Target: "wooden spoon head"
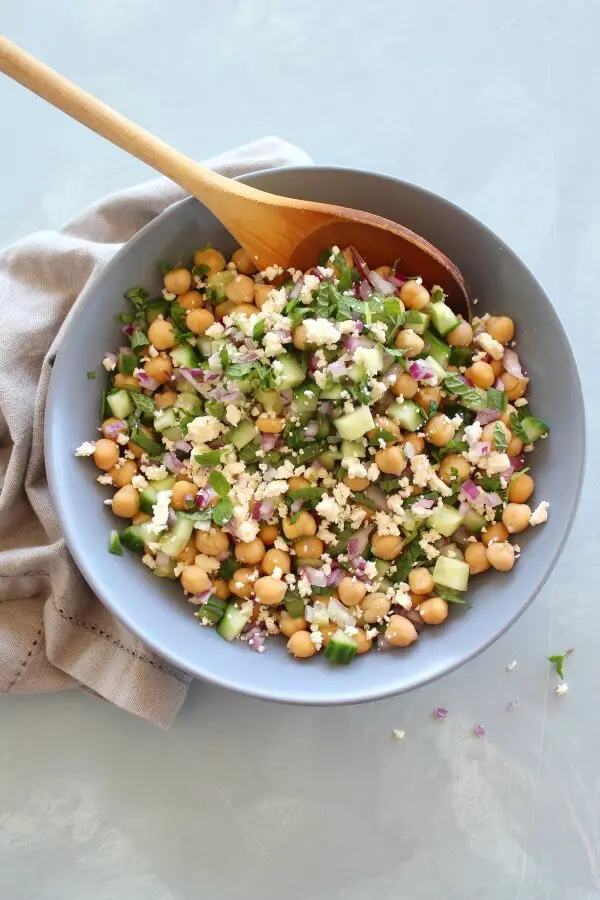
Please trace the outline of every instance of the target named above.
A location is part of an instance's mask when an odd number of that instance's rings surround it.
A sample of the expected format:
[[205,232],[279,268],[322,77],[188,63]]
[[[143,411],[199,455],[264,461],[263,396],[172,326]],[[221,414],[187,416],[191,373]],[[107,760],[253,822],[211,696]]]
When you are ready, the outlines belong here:
[[353,244],[372,269],[381,265],[390,265],[398,258],[398,270],[404,275],[421,277],[428,288],[435,284],[440,285],[448,296],[448,303],[455,312],[461,314],[467,321],[471,321],[471,307],[469,290],[459,269],[439,250],[423,238],[402,225],[370,213],[322,204],[314,204],[314,212],[320,207],[321,217],[315,216],[311,231],[307,231],[292,252],[288,265],[304,270],[313,266],[324,248],[334,245],[343,248]]

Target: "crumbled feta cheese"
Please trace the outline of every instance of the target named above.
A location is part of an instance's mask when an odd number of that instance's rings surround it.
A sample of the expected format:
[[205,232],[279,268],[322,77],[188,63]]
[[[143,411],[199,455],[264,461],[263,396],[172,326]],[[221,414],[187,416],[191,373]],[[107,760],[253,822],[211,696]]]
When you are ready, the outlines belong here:
[[128,444],[130,439],[128,434],[124,433],[119,433],[116,439],[118,444],[122,446]]
[[478,344],[478,346],[495,360],[502,360],[504,353],[504,346],[494,339],[486,332],[482,332],[474,338],[474,342]]
[[375,403],[383,397],[387,390],[386,384],[382,381],[372,380],[370,388],[370,394],[371,402]]
[[397,536],[400,535],[400,530],[398,526],[388,514],[384,512],[379,511],[375,513],[375,520],[377,528],[377,533],[382,536],[389,535]]
[[197,554],[195,557],[194,564],[209,574],[219,571],[220,566],[219,561],[214,557],[203,554]]
[[521,398],[517,398],[514,402],[514,406],[518,408],[528,405],[528,401],[526,398],[522,397]]
[[512,671],[516,668],[517,664],[517,662],[516,660],[512,660],[506,667],[508,671]]
[[138,490],[144,490],[148,485],[148,481],[143,475],[137,474],[133,476],[131,485]]
[[348,474],[348,477],[352,479],[368,478],[368,471],[360,460],[355,457],[345,457],[342,461],[342,467],[346,469]]
[[236,406],[232,404],[228,404],[226,408],[225,416],[227,421],[234,427],[240,422],[242,415],[240,409]]
[[143,467],[144,474],[147,479],[151,481],[158,481],[168,477],[168,471],[164,465],[148,465]]
[[377,355],[371,348],[358,347],[353,354],[353,360],[355,364],[363,366],[368,376],[375,376],[381,369],[381,361],[377,359]]
[[188,424],[187,438],[195,443],[207,443],[217,438],[225,428],[215,416],[208,415],[197,417]]
[[[324,543],[328,545],[337,543],[337,538],[336,534],[327,529],[325,524],[321,523],[317,535]],[[358,510],[363,514],[362,517],[364,519],[364,510]],[[287,551],[287,544],[285,548]]]
[[541,501],[537,508],[533,511],[529,524],[533,527],[546,522],[548,518],[548,514],[549,504],[547,501]]
[[357,506],[351,508],[349,516],[349,521],[350,525],[354,528],[360,527],[366,518],[367,514],[365,509]]
[[417,454],[410,459],[410,466],[413,472],[413,478],[414,484],[420,487],[426,487],[431,469],[428,457],[424,454]]
[[405,731],[403,730],[394,729],[393,732],[393,737],[398,740],[400,740],[404,739],[405,735]]
[[323,642],[323,635],[321,631],[317,630],[311,632],[310,639],[314,646],[319,650],[321,649]]
[[306,330],[306,339],[308,344],[319,346],[333,345],[340,340],[341,334],[338,328],[328,320],[323,318],[309,319],[304,320],[303,324]]
[[103,366],[106,371],[109,372],[113,371],[117,365],[116,359],[107,356],[103,358],[102,363]]
[[441,536],[438,532],[432,529],[424,534],[422,538],[419,541],[419,545],[426,555],[428,560],[430,561],[436,558],[440,555],[440,551],[435,548],[433,544],[440,540]]
[[111,475],[107,472],[103,474],[98,476],[97,476],[96,480],[99,484],[104,485],[112,485],[113,481]]
[[148,350],[148,354],[151,358],[155,358],[158,357],[159,353],[158,349],[153,345],[149,345]]
[[499,474],[505,471],[511,467],[510,459],[506,453],[502,453],[495,451],[489,453],[486,459],[486,468],[487,474],[491,476],[495,474]]
[[475,421],[470,425],[466,426],[464,430],[464,436],[470,448],[473,448],[481,439],[483,429],[479,422]]
[[387,326],[382,322],[373,322],[368,327],[369,332],[373,335],[376,340],[382,343],[386,342],[387,334]]
[[558,685],[555,691],[556,695],[558,696],[562,696],[568,692],[568,685],[565,683],[561,683],[563,684]]
[[166,530],[170,501],[172,494],[171,490],[158,491],[156,501],[153,505],[153,515],[151,523],[152,531],[159,532]]
[[237,524],[236,525],[236,535],[241,542],[249,542],[255,539],[258,534],[259,528],[259,524],[255,521],[250,519]]
[[[162,293],[163,298],[169,302],[171,302],[175,300],[177,295],[171,292],[170,292],[165,288],[163,288]],[[157,317],[162,319],[162,316]]]
[[334,523],[342,518],[342,511],[340,507],[333,498],[334,497],[324,496],[319,502],[316,507],[316,513],[329,522]]
[[95,450],[95,442],[88,442],[83,442],[80,446],[76,448],[75,453],[75,457],[87,457],[92,456]]
[[263,278],[269,281],[272,281],[284,272],[283,268],[274,264],[273,266],[269,266],[263,270],[260,274]]
[[178,562],[175,566],[173,572],[174,570],[174,574],[177,579],[188,566],[190,564],[188,564],[184,562]]
[[333,497],[336,503],[343,507],[348,501],[351,495],[351,489],[342,483],[337,483],[333,490]]
[[218,322],[214,322],[205,332],[205,336],[209,338],[217,338],[224,334],[225,329],[222,323]]
[[148,552],[142,556],[142,564],[152,570],[156,567],[156,562],[154,558]]

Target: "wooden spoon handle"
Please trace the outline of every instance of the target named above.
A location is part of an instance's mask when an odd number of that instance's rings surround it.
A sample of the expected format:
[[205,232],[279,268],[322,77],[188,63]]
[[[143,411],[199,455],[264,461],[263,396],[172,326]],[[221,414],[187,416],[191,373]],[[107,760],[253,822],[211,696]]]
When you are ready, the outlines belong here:
[[0,71],[7,75],[93,131],[163,174],[197,197],[216,214],[224,192],[252,199],[262,192],[222,176],[207,169],[120,114],[11,42],[0,34]]

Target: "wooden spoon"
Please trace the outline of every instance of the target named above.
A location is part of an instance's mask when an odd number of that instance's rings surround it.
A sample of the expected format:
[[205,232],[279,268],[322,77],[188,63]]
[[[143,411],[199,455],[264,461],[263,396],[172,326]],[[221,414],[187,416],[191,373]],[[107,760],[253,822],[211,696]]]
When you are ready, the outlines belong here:
[[421,276],[427,286],[438,284],[445,290],[454,309],[470,319],[469,292],[460,271],[447,257],[423,238],[401,225],[373,214],[339,206],[278,196],[225,177],[207,169],[124,117],[0,35],[0,70],[76,120],[168,177],[200,200],[224,225],[254,260],[259,269],[272,265],[307,269],[314,265],[323,249],[332,245],[356,247],[372,268],[399,259],[402,272]]

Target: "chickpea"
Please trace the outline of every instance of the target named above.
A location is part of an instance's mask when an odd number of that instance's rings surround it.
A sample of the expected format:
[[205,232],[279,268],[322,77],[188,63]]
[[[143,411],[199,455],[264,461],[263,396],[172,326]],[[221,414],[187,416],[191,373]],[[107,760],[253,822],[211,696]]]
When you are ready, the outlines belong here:
[[366,596],[361,604],[362,610],[362,620],[368,624],[374,624],[382,621],[385,616],[387,616],[391,608],[391,601],[382,593],[373,593]]
[[470,471],[470,466],[468,462],[464,457],[457,453],[449,453],[442,461],[440,465],[439,474],[440,478],[448,485],[455,483],[461,483],[469,477]]
[[110,468],[109,473],[113,482],[118,488],[132,483],[133,477],[137,474],[137,464],[132,460],[126,459],[121,466]]
[[512,436],[506,449],[506,452],[509,457],[518,457],[521,453],[523,449],[523,441],[519,438],[515,436]]
[[308,537],[296,540],[294,544],[294,549],[298,558],[311,559],[320,559],[324,551],[324,543],[319,537]]
[[467,322],[461,320],[459,325],[446,335],[446,340],[449,345],[455,347],[465,347],[470,345],[473,340],[473,331],[471,325]]
[[279,621],[279,627],[281,631],[285,636],[290,637],[298,631],[306,631],[308,627],[307,621],[302,615],[293,619],[285,609],[281,613]]
[[124,375],[118,372],[114,377],[114,387],[121,389],[130,389],[139,392],[140,388],[140,384],[134,376],[130,375]]
[[257,601],[261,604],[269,606],[280,604],[283,600],[287,590],[287,586],[285,582],[270,575],[259,577],[254,586]]
[[432,403],[439,405],[441,402],[441,392],[438,387],[428,386],[420,388],[414,396],[414,400],[425,412],[429,414],[430,408]]
[[404,436],[404,448],[408,443],[412,446],[416,454],[422,453],[425,447],[425,442],[423,437],[416,433],[410,433],[405,435]]
[[390,275],[392,275],[392,267],[388,265],[384,265],[377,267],[373,270],[381,277],[387,280],[389,279]]
[[240,303],[234,306],[230,313],[231,315],[235,314],[249,316],[258,314],[259,310],[258,308],[252,304],[244,303]]
[[525,503],[521,503],[509,502],[504,509],[502,515],[502,521],[510,534],[519,533],[525,530],[529,525],[532,513],[531,508]]
[[495,379],[494,373],[490,365],[484,361],[477,361],[468,368],[465,373],[466,377],[476,386],[483,389],[493,386]]
[[289,639],[287,645],[288,650],[295,658],[307,658],[311,657],[318,651],[311,639],[310,632],[302,630],[294,633]]
[[202,531],[198,530],[194,532],[195,536],[195,544],[198,552],[205,555],[217,557],[229,551],[229,540],[228,535],[219,528],[213,525],[208,531]]
[[[143,452],[142,448],[130,441],[127,446],[127,447],[134,455],[137,458],[141,457]],[[152,433],[148,426],[142,424],[140,427],[141,432],[147,436],[148,438],[153,439]]]
[[107,471],[113,468],[119,458],[119,445],[113,440],[103,438],[96,441],[93,457],[95,463],[98,468]]
[[486,329],[488,333],[493,339],[504,345],[508,344],[513,339],[515,332],[515,325],[512,319],[506,316],[489,317],[486,325]]
[[195,565],[190,565],[183,570],[180,577],[181,584],[185,592],[196,595],[201,594],[211,589],[211,582],[208,574],[201,568]]
[[496,378],[499,378],[504,372],[504,366],[501,360],[490,359],[489,364]]
[[186,293],[190,289],[192,282],[192,276],[190,271],[182,267],[178,267],[171,270],[164,275],[164,284],[165,290],[173,294],[180,295]]
[[395,347],[398,349],[405,349],[405,358],[414,358],[424,351],[424,340],[411,329],[407,328],[398,332],[395,341]]
[[488,561],[494,569],[501,571],[508,571],[513,568],[515,561],[515,552],[513,546],[507,542],[495,542],[487,547],[486,553]]
[[504,373],[502,379],[507,397],[508,400],[513,401],[522,397],[526,392],[529,383],[529,379],[516,377],[508,373]]
[[176,556],[176,560],[179,562],[185,563],[186,565],[190,565],[194,563],[197,552],[193,540],[190,540],[181,552]]
[[167,382],[171,376],[173,371],[173,364],[169,355],[165,353],[159,353],[159,356],[149,359],[144,365],[144,370],[147,375],[155,380],[159,384],[163,384]]
[[248,599],[255,593],[255,580],[258,573],[256,569],[244,568],[239,568],[233,575],[228,584],[230,593],[241,599]]
[[231,261],[234,263],[238,271],[246,275],[252,275],[258,270],[251,258],[243,248],[238,248],[232,255]]
[[444,414],[439,414],[432,417],[426,424],[423,429],[428,442],[438,447],[444,446],[454,438],[456,431],[456,427],[450,419]]
[[151,516],[143,512],[139,512],[134,516],[132,518],[132,525],[140,525],[146,522],[151,521]]
[[162,409],[173,406],[178,398],[178,394],[175,392],[168,389],[163,390],[155,393],[153,398],[157,409]]
[[364,584],[355,577],[345,576],[340,582],[338,586],[338,593],[340,601],[347,607],[355,606],[361,603],[366,594],[366,588]]
[[291,523],[289,517],[283,520],[282,526],[285,537],[289,540],[295,540],[296,538],[315,535],[317,530],[317,525],[313,516],[307,510],[301,510],[296,521]]
[[423,595],[430,594],[434,588],[434,582],[433,577],[429,570],[423,567],[416,567],[409,572],[408,577],[408,581],[409,587],[412,593],[418,595]]
[[265,414],[261,414],[256,420],[256,426],[261,433],[274,434],[282,433],[285,423],[283,418],[275,417],[271,417]]
[[494,522],[483,529],[481,533],[481,538],[486,547],[495,542],[505,542],[508,538],[508,531],[502,522]]
[[255,294],[255,284],[253,279],[243,274],[239,274],[225,287],[225,293],[228,299],[236,304],[249,303],[253,302]]
[[367,637],[365,630],[362,628],[358,628],[357,633],[352,635],[352,639],[358,644],[357,655],[361,655],[369,651],[372,646],[372,639]]
[[208,267],[208,275],[216,274],[224,270],[226,265],[224,256],[219,251],[212,248],[208,248],[194,252],[194,265],[198,267],[202,265]]
[[375,455],[375,462],[382,473],[394,475],[400,475],[406,467],[406,459],[403,451],[400,446],[392,446],[378,450]]
[[265,546],[260,538],[256,538],[248,542],[236,544],[234,553],[237,560],[247,565],[255,565],[259,564],[265,555]]
[[402,396],[406,399],[412,399],[418,391],[418,382],[409,374],[406,372],[399,375],[390,385],[390,389],[395,396]]
[[468,543],[465,550],[465,561],[468,563],[471,575],[475,575],[487,570],[490,564],[487,558],[485,545],[478,541]]
[[176,510],[184,510],[189,509],[195,506],[195,500],[198,490],[194,483],[186,480],[177,481],[173,486],[172,491],[171,506]]
[[196,290],[190,290],[179,296],[177,301],[180,306],[187,310],[196,309],[203,306],[203,296]]
[[152,322],[148,329],[148,338],[153,345],[159,350],[165,350],[174,347],[176,343],[172,324],[160,316]]
[[493,449],[497,449],[496,436],[497,431],[501,431],[504,439],[502,443],[506,442],[507,446],[510,441],[512,436],[510,431],[505,424],[500,421],[495,421],[483,427],[481,439],[484,442],[489,443]]
[[418,639],[418,634],[414,625],[408,618],[398,615],[392,615],[385,632],[385,639],[394,646],[407,647]]
[[338,626],[334,624],[327,624],[329,625],[319,626],[319,630],[323,636],[322,646],[326,647],[329,642],[338,629]]
[[343,478],[343,483],[353,491],[364,491],[370,484],[369,478],[350,478],[346,473]]
[[420,604],[418,609],[422,619],[427,625],[438,625],[444,622],[448,616],[448,603],[440,597],[431,597]]
[[266,284],[255,284],[255,296],[254,301],[258,309],[262,309],[262,307],[269,298],[269,296],[273,290],[272,285]]
[[376,416],[374,420],[375,428],[368,432],[368,437],[373,438],[376,434],[378,430],[386,431],[393,435],[396,440],[401,441],[401,433],[400,428],[396,422],[389,418],[384,416]]
[[226,580],[220,579],[216,579],[213,584],[213,594],[219,598],[219,599],[226,600],[229,598],[230,594],[229,586]]
[[220,320],[231,313],[235,306],[230,300],[225,300],[218,303],[214,308],[214,314],[216,319]]
[[279,568],[284,575],[290,574],[291,568],[291,559],[289,553],[276,549],[269,549],[262,558],[261,567],[262,572],[267,575],[272,575],[276,568]]
[[301,323],[294,329],[292,337],[292,342],[295,347],[300,350],[306,350],[307,346],[307,330],[305,325]]
[[511,503],[524,503],[532,496],[534,489],[534,479],[526,473],[512,478],[509,484],[508,491],[508,498]]
[[279,535],[279,529],[277,525],[271,524],[264,524],[259,531],[259,536],[265,545],[272,546]]
[[389,560],[397,558],[402,551],[404,542],[400,536],[390,535],[374,535],[371,540],[371,548],[374,555],[380,559]]
[[193,309],[186,313],[186,324],[190,331],[196,334],[200,335],[204,334],[207,330],[215,321],[214,315],[208,310],[203,308]]
[[427,289],[420,283],[416,280],[409,280],[403,284],[400,290],[400,297],[406,308],[416,310],[422,310],[430,303],[430,295]]
[[289,491],[294,491],[310,487],[310,482],[306,479],[301,476],[293,476],[288,479],[288,485]]
[[112,510],[115,515],[125,518],[131,518],[137,514],[140,508],[139,495],[137,490],[132,485],[128,484],[119,489],[114,495],[112,499]]
[[[109,417],[101,424],[101,430],[103,437],[112,441],[116,441],[117,434],[127,433],[128,429],[127,421],[113,417]],[[114,437],[113,434],[113,428],[114,430]]]

